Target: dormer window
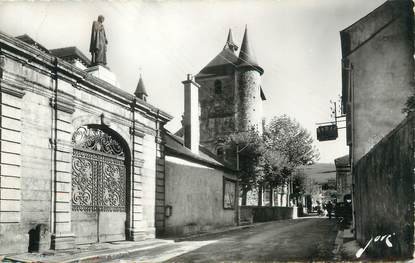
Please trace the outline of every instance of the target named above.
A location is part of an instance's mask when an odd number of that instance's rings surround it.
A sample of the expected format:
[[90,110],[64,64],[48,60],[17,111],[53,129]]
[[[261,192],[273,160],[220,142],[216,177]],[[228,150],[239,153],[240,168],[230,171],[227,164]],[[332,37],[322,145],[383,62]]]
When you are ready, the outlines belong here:
[[222,94],[222,82],[220,80],[216,80],[214,83],[215,94]]

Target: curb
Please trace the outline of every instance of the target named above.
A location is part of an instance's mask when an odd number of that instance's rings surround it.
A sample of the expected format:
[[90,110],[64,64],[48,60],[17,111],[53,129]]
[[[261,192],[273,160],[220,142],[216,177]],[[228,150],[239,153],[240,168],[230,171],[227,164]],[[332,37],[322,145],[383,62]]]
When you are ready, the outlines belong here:
[[344,232],[343,230],[339,230],[335,240],[335,244],[336,246],[334,250],[332,252],[334,255],[334,260],[341,260],[341,256],[340,254],[341,248],[343,244],[343,236]]
[[123,249],[119,249],[118,251],[110,251],[106,253],[101,251],[102,254],[97,255],[97,254],[81,256],[77,258],[67,259],[61,258],[53,259],[33,260],[10,256],[10,257],[7,256],[2,259],[6,262],[14,262],[35,263],[33,262],[39,263],[43,262],[45,263],[58,262],[65,263],[88,262],[106,261],[118,259],[139,251],[146,250],[166,245],[175,242],[171,240],[166,240],[160,244],[149,244],[151,245],[136,248],[132,247]]

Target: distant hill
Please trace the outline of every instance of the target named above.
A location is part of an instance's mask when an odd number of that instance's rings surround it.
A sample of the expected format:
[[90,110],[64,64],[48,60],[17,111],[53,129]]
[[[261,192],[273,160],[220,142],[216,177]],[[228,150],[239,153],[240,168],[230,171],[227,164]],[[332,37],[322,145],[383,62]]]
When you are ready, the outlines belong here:
[[334,163],[314,163],[316,164],[301,167],[302,171],[306,174],[307,177],[314,180],[318,183],[325,183],[330,179],[335,179],[336,177],[336,171]]

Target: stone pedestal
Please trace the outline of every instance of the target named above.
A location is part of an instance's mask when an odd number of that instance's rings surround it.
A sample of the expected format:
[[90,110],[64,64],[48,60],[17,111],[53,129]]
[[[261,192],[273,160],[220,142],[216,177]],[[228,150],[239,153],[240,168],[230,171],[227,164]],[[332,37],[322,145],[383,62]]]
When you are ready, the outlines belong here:
[[101,65],[97,65],[97,66],[90,67],[84,70],[87,72],[87,73],[104,81],[119,88],[120,88],[120,86],[117,80],[117,79],[116,75],[107,68]]

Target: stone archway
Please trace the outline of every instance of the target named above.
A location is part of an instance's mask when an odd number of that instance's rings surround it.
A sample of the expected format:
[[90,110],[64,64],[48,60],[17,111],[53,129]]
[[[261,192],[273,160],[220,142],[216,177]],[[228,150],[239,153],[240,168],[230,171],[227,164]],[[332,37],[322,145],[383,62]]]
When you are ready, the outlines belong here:
[[72,162],[72,194],[71,199],[72,209],[71,216],[72,230],[75,235],[75,242],[79,244],[124,240],[126,239],[125,223],[127,219],[128,195],[128,158],[127,150],[118,136],[108,128],[104,126],[94,125],[80,126],[74,133],[72,138],[72,142],[74,146]]

